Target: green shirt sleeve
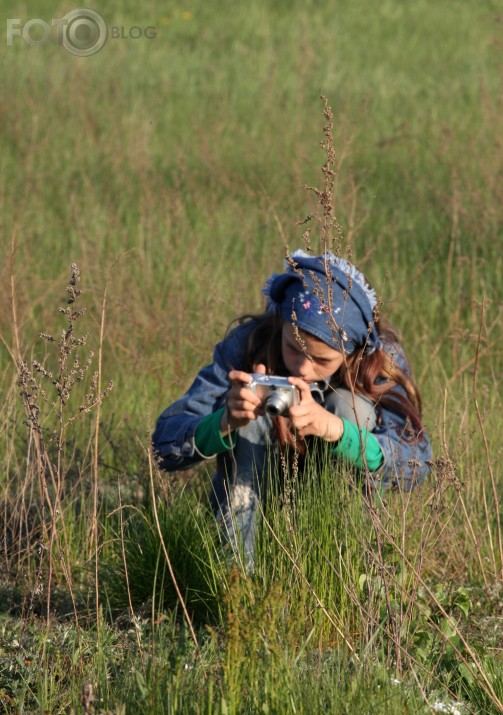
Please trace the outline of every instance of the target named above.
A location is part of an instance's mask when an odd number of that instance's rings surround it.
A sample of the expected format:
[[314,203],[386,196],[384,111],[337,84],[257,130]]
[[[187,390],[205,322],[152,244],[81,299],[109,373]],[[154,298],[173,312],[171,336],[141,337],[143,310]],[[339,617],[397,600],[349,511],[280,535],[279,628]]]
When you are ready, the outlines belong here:
[[374,471],[380,467],[384,459],[384,456],[377,440],[369,431],[364,428],[360,428],[355,424],[343,418],[344,428],[343,435],[337,444],[333,449],[333,454],[350,462],[359,468],[363,468],[364,463],[370,471]]
[[204,457],[212,457],[220,453],[228,450],[236,446],[235,432],[223,437],[220,430],[220,423],[224,408],[221,409],[202,418],[196,428],[194,439],[195,446],[200,455]]

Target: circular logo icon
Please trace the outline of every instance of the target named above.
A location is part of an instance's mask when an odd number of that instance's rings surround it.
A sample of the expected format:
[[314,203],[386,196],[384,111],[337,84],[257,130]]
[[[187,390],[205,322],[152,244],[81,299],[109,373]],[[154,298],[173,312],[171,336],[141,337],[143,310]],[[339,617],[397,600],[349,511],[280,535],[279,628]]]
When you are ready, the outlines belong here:
[[63,18],[64,22],[63,29],[62,43],[65,49],[72,54],[83,57],[92,55],[100,51],[106,42],[108,33],[106,24],[102,17],[96,12],[90,9],[80,8],[68,12]]

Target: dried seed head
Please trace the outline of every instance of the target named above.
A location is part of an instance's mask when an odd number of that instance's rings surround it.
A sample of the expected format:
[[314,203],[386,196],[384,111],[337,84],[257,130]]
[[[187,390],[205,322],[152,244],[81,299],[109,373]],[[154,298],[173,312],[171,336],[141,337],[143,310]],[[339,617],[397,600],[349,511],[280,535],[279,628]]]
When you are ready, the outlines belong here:
[[81,291],[75,288],[80,279],[80,273],[77,266],[74,262],[71,266],[71,276],[66,290],[69,295],[68,304],[72,304],[80,297]]

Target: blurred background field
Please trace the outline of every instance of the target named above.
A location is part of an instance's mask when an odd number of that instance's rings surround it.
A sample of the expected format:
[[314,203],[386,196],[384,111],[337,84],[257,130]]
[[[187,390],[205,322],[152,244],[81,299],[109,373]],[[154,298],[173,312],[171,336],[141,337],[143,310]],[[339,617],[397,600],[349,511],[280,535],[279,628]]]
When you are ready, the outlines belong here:
[[[455,470],[458,486],[445,492],[440,537],[426,560],[429,578],[496,589],[503,585],[498,497],[501,491],[502,329],[502,47],[503,7],[500,1],[396,0],[318,3],[313,0],[173,3],[101,1],[86,4],[101,14],[109,27],[156,27],[155,38],[123,39],[110,37],[100,53],[77,58],[54,44],[30,48],[20,36],[2,47],[1,115],[0,377],[4,406],[1,431],[4,548],[10,532],[18,534],[27,508],[19,493],[33,492],[30,444],[17,382],[16,360],[37,361],[57,370],[57,353],[38,333],[59,334],[65,323],[57,308],[64,303],[71,263],[79,265],[85,314],[79,321],[79,332],[90,332],[88,345],[100,359],[103,386],[113,379],[114,388],[101,407],[98,420],[87,414],[65,431],[65,474],[113,488],[122,472],[125,490],[135,481],[148,491],[148,464],[143,449],[157,414],[186,389],[235,315],[262,309],[260,290],[269,273],[280,269],[285,246],[302,247],[302,227],[295,224],[315,209],[314,197],[303,186],[321,184],[322,93],[334,112],[334,140],[338,164],[334,208],[344,232],[344,248],[365,272],[383,301],[383,312],[401,332],[423,395],[425,420],[438,458]],[[91,554],[86,497],[77,510],[72,489],[69,560],[93,571],[82,555]],[[15,558],[5,552],[6,604],[14,602],[12,585],[34,590],[35,558],[19,549]],[[2,7],[2,20],[61,17],[72,8],[46,0]],[[422,515],[438,483],[438,470],[418,497]],[[99,507],[98,539],[107,542],[107,511]],[[49,403],[41,413],[48,430],[58,418]]]
[[[481,302],[489,300],[487,322],[492,324],[501,300],[501,182],[501,55],[499,3],[391,2],[379,4],[256,3],[194,3],[193,7],[107,3],[96,7],[111,26],[156,26],[156,39],[109,40],[101,52],[89,58],[74,57],[57,46],[28,47],[20,37],[3,50],[2,215],[2,332],[10,346],[9,281],[13,240],[19,323],[25,345],[54,321],[53,309],[72,262],[79,264],[88,294],[99,313],[105,282],[109,281],[104,369],[122,388],[117,414],[132,414],[140,425],[148,404],[154,414],[180,392],[235,315],[261,306],[260,288],[266,276],[281,265],[284,241],[302,246],[301,230],[294,225],[314,208],[303,186],[320,182],[321,92],[327,96],[335,115],[335,145],[341,163],[335,209],[354,254],[381,296],[388,316],[403,330],[423,380],[428,411],[439,388],[429,362],[433,358],[441,380],[455,373],[473,353],[473,334],[478,332]],[[65,8],[37,2],[35,17],[62,16]],[[36,7],[20,3],[15,16],[30,19]]]

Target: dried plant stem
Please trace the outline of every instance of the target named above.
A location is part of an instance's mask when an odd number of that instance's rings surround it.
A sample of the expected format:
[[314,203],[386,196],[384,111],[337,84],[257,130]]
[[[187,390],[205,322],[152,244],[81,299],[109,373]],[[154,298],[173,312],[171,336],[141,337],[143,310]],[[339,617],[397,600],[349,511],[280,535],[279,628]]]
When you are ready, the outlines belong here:
[[150,484],[152,497],[152,502],[157,531],[160,539],[161,545],[173,585],[180,603],[195,646],[199,649],[199,645],[195,631],[183,597],[178,585],[172,566],[170,558],[166,547],[159,520],[156,501],[154,480],[153,471],[154,473],[153,459],[151,449],[147,450],[149,469]]
[[[495,350],[491,350],[492,346],[489,342],[485,347],[481,345],[481,333],[479,333],[475,356],[469,359],[454,372],[449,378],[446,384],[447,387],[455,383],[460,376],[472,367],[475,369],[481,357],[484,356],[494,358],[501,356],[502,352]],[[493,322],[487,325],[485,323],[485,311],[484,314],[484,325],[486,329],[486,335],[490,335],[494,329],[499,327],[503,318],[503,308],[500,308],[497,312]]]
[[[80,349],[87,343],[88,335],[77,337],[75,333],[77,322],[86,309],[77,307],[81,292],[78,287],[80,273],[76,264],[72,264],[70,278],[67,285],[67,307],[59,307],[58,312],[65,317],[66,323],[58,338],[44,333],[39,334],[46,342],[57,347],[58,370],[53,373],[49,366],[32,359],[30,367],[24,360],[19,359],[18,383],[27,418],[26,423],[29,427],[28,462],[37,474],[40,494],[40,505],[41,533],[38,538],[36,581],[30,605],[31,611],[35,595],[43,592],[44,584],[46,588],[46,613],[48,626],[50,621],[53,580],[60,569],[67,584],[73,607],[77,632],[79,624],[74,591],[70,545],[64,513],[65,483],[68,473],[68,427],[81,416],[100,406],[102,401],[112,388],[112,382],[104,392],[96,387],[101,378],[101,358],[99,372],[94,374],[90,387],[80,400],[78,409],[69,417],[71,399],[77,383],[84,383],[93,355],[91,351],[85,361],[81,360]],[[17,335],[17,320],[15,306],[15,283],[11,276],[11,294],[14,330]],[[96,509],[96,500],[92,525],[92,537],[96,545]],[[103,341],[104,311],[103,307],[100,347]],[[94,482],[97,483],[97,469]]]
[[282,450],[280,456],[281,470],[283,474],[284,486],[284,512],[287,531],[290,541],[289,545],[292,553],[296,552],[295,543],[297,531],[296,524],[296,504],[295,485],[298,479],[299,463],[299,453],[297,447],[296,433],[292,432],[293,445],[292,466],[288,463],[286,450]]
[[[99,474],[99,445],[100,417],[101,399],[96,403],[95,422],[94,448],[93,459],[93,507],[90,540],[90,550],[94,549],[94,570],[95,592],[95,600],[96,614],[98,614],[99,608],[99,554],[98,531],[97,527],[98,521],[98,496]],[[105,286],[102,303],[98,355],[97,374],[96,389],[97,395],[101,395],[102,371],[102,360],[105,318],[108,283],[108,281]],[[100,619],[97,617],[98,638],[100,629]]]
[[[414,578],[416,584],[421,585],[445,620],[449,620],[449,615],[431,588],[424,579],[420,571],[405,554],[402,548],[383,523],[377,509],[371,509],[368,504],[369,513],[375,532],[379,533],[382,539],[394,549]],[[485,673],[481,662],[459,629],[455,626],[455,632],[469,657],[465,656],[454,643],[450,643],[455,653],[473,675],[478,678],[482,688],[494,705],[503,712],[503,704],[498,697],[493,686]],[[384,631],[409,663],[423,670],[425,669],[392,632]],[[358,597],[346,583],[343,573],[322,553],[324,559],[337,576],[350,598],[356,605],[360,604]],[[353,524],[355,534],[363,550],[367,553],[371,560],[375,561],[375,553],[370,547],[368,542],[359,532]],[[386,571],[381,574],[388,581],[388,586],[392,584],[400,589],[405,588],[391,571]],[[365,617],[369,619],[369,625],[376,627],[381,627],[380,622],[369,608],[363,612]],[[430,620],[431,625],[441,639],[445,641],[446,637],[442,630],[440,625]],[[415,606],[427,618],[429,611],[415,599]],[[436,682],[445,687],[433,672],[427,671]]]
[[10,292],[11,304],[12,326],[12,333],[14,338],[15,344],[12,349],[8,348],[9,353],[14,360],[14,363],[17,364],[20,358],[21,354],[19,334],[17,312],[16,290],[14,268],[14,261],[16,249],[16,232],[14,231],[11,238],[10,269]]
[[135,631],[136,640],[142,663],[144,667],[144,660],[142,647],[136,619],[133,606],[130,588],[129,576],[125,549],[124,538],[123,515],[123,510],[121,496],[120,477],[118,483],[119,509],[120,528],[121,550],[127,589],[128,603],[131,617]]
[[[396,551],[407,567],[427,593],[436,607],[445,619],[449,620],[449,615],[432,590],[426,581],[403,551],[401,547],[396,541],[393,536],[383,524],[376,509],[370,512],[372,521],[376,531],[380,533],[386,540]],[[456,627],[456,634],[469,657],[470,661],[463,654],[457,646],[451,642],[451,646],[458,657],[474,675],[478,675],[483,682],[482,686],[488,696],[495,705],[503,712],[503,704],[499,699],[492,684],[485,673],[482,665],[477,655],[460,630]],[[441,637],[446,639],[439,625],[433,622],[432,625]],[[387,574],[385,578],[390,578],[393,582],[400,586],[395,577],[391,574]],[[368,548],[364,543],[364,548]]]
[[[321,215],[315,214],[309,217],[302,224],[314,218],[321,224],[320,238],[323,254],[331,250],[333,242],[337,241],[336,254],[340,252],[343,236],[343,231],[333,210],[333,192],[336,174],[335,169],[336,154],[333,142],[332,132],[333,128],[333,114],[326,96],[321,96],[324,107],[323,113],[326,123],[323,129],[324,139],[321,144],[322,148],[326,153],[326,161],[322,168],[323,178],[323,188],[319,189],[315,187],[305,186],[307,190],[313,192],[317,197],[321,211]],[[305,233],[305,240],[309,237]],[[335,230],[337,239],[333,234]]]
[[[486,569],[483,563],[480,551],[480,546],[473,527],[471,518],[470,517],[461,491],[459,491],[459,499],[467,527],[476,552],[480,570],[486,587],[489,585],[486,573]],[[448,449],[446,431],[445,433],[447,422],[447,390],[444,391],[443,416],[443,429],[442,434],[443,450],[446,457],[450,460]]]
[[[378,631],[382,630],[383,626],[377,615],[373,613],[371,608],[363,608],[357,593],[347,583],[347,577],[340,569],[339,571],[322,550],[319,543],[316,539],[314,542],[319,549],[322,557],[326,564],[333,570],[343,587],[345,592],[348,596],[353,604],[359,608],[363,618],[367,623],[369,634],[369,644]],[[428,699],[426,693],[416,673],[415,668],[430,676],[442,689],[446,689],[449,694],[455,699],[456,693],[449,688],[442,680],[412,655],[407,643],[403,644],[398,640],[395,645],[397,649],[401,654],[403,658],[395,664],[395,671],[400,673],[402,667],[401,662],[407,661],[407,664],[414,666],[410,670],[422,694],[426,703]],[[372,559],[376,555],[370,550],[365,542],[361,540],[362,547]],[[415,604],[424,617],[428,616],[428,610],[416,601]],[[445,637],[439,626],[433,624],[438,634],[443,638]],[[385,629],[385,633],[388,637],[390,635]],[[460,658],[465,662],[461,653]]]
[[483,495],[486,512],[488,536],[490,541],[493,560],[493,565],[495,574],[499,572],[500,583],[503,583],[503,546],[499,503],[499,499],[494,472],[491,461],[489,447],[483,419],[479,405],[477,395],[477,382],[480,347],[485,318],[485,303],[483,300],[481,310],[481,314],[480,327],[476,349],[473,379],[473,398],[479,423],[485,450],[487,467],[493,494],[495,512],[494,517],[496,524],[497,541],[499,561],[499,568],[496,562],[492,537],[491,526],[488,509],[486,503],[485,482],[483,482]]

